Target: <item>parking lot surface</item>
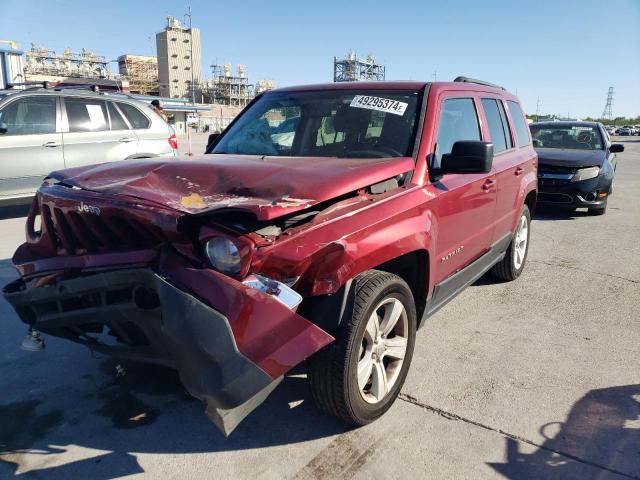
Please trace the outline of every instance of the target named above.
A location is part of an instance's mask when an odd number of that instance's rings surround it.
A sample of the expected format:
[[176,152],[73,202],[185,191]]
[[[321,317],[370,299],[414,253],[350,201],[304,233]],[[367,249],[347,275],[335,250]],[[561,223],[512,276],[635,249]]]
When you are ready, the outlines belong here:
[[[201,404],[186,394],[171,369],[121,362],[91,354],[86,348],[49,337],[45,351],[31,354],[18,349],[26,329],[3,299],[0,305],[0,478],[108,478],[145,475],[167,478],[323,478],[548,478],[577,479],[640,478],[640,140],[622,138],[626,151],[620,154],[613,195],[605,216],[589,216],[585,212],[539,211],[534,218],[528,264],[522,276],[514,283],[499,283],[487,275],[432,317],[418,334],[413,363],[401,397],[384,417],[368,426],[352,431],[314,408],[302,369],[297,370],[227,439],[205,417]],[[3,284],[17,276],[9,261],[14,249],[22,241],[24,218],[13,212],[0,221],[0,280]]]

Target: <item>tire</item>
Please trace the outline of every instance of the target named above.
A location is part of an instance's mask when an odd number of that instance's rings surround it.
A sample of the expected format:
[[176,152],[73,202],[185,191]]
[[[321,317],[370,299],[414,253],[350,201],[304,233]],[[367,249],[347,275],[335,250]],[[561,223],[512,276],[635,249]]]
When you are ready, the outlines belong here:
[[[518,278],[521,274],[525,265],[528,252],[530,234],[531,218],[529,209],[527,205],[523,205],[517,224],[515,232],[513,233],[511,242],[507,250],[504,258],[494,266],[491,271],[492,275],[502,280],[508,281],[512,281]],[[526,228],[526,232],[521,231],[524,221]],[[524,251],[522,251],[522,246],[524,246]],[[516,245],[520,245],[519,249]]]
[[[355,278],[352,286],[355,290],[351,316],[345,319],[334,333],[336,340],[311,358],[308,364],[308,374],[312,395],[318,407],[348,424],[358,426],[370,423],[385,413],[395,401],[405,380],[411,361],[414,348],[416,331],[416,310],[412,293],[407,284],[398,276],[385,272],[370,270]],[[380,318],[378,313],[390,313],[399,308],[397,301],[403,308],[391,332],[385,337],[378,337],[379,343],[372,342],[373,318]],[[358,375],[359,365],[363,373],[359,378],[370,378],[361,389]],[[407,342],[402,361],[395,357],[402,350],[403,340]],[[383,334],[386,316],[383,316],[378,332]],[[383,343],[392,348],[393,354],[385,352]],[[371,364],[370,375],[366,374],[369,359]],[[382,387],[381,378],[387,379],[386,388]]]

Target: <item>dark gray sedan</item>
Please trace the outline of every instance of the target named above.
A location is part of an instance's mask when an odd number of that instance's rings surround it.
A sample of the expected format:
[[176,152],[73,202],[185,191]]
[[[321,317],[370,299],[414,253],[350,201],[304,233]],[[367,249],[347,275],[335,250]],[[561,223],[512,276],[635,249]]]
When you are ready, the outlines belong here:
[[616,158],[615,154],[624,150],[623,144],[611,144],[609,138],[601,124],[593,122],[541,122],[530,125],[534,146],[539,158],[538,175],[538,203],[571,208],[587,208],[591,214],[600,215],[605,213],[608,198],[611,194],[616,166]]

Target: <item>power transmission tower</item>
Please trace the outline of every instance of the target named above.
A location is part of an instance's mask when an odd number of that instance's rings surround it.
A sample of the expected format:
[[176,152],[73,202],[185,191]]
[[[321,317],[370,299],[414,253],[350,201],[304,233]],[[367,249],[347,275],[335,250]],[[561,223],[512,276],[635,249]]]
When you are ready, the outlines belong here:
[[602,116],[603,119],[613,120],[612,107],[613,98],[614,94],[614,87],[609,87],[608,92],[606,104]]

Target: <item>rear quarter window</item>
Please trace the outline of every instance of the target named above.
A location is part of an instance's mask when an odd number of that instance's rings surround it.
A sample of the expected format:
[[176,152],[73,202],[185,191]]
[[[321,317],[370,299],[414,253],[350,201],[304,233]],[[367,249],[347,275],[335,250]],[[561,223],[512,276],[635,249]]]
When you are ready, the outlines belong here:
[[517,102],[509,100],[507,102],[508,106],[514,125],[518,147],[523,147],[528,145],[531,143],[529,133],[529,129],[524,118],[523,112],[520,106]]
[[111,130],[127,130],[128,126],[115,106],[112,102],[107,102],[109,115],[111,123]]
[[124,114],[131,125],[133,129],[146,129],[150,127],[151,122],[147,116],[143,114],[140,110],[132,105],[124,103],[117,102],[118,107]]
[[504,119],[497,100],[492,98],[483,98],[481,101],[487,122],[492,143],[494,144],[494,152],[499,153],[506,150],[511,147],[510,142],[510,136],[508,128]]

